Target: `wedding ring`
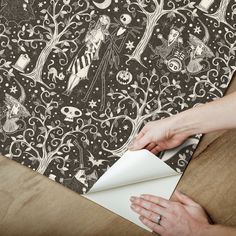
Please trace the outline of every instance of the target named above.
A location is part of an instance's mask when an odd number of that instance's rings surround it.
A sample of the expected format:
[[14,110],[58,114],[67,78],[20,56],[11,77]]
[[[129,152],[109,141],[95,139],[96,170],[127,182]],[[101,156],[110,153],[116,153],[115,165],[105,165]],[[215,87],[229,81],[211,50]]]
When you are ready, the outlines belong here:
[[159,226],[162,218],[162,217],[160,214],[157,218],[157,223]]

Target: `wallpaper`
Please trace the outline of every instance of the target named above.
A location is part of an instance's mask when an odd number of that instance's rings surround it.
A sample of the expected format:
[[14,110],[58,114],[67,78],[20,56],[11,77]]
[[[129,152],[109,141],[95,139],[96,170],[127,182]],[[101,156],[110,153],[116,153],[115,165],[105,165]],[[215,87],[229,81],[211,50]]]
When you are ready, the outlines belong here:
[[[236,42],[236,3],[232,0],[210,1],[174,0],[59,0],[0,0],[0,150],[1,154],[30,168],[66,186],[79,193],[86,193],[93,185],[124,153],[133,138],[148,121],[162,119],[203,103],[222,97],[236,68],[235,62]],[[191,158],[196,145],[190,142],[164,161],[177,172],[183,172]],[[201,135],[195,135],[192,139],[199,140]],[[163,158],[163,153],[157,157]]]

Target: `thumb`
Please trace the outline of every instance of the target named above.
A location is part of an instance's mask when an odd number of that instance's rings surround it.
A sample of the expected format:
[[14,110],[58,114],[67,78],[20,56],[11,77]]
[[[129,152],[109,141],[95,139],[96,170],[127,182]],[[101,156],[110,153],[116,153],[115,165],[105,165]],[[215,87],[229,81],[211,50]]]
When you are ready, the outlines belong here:
[[194,201],[186,195],[177,190],[175,191],[175,195],[180,202],[186,205],[193,206],[199,206],[199,204]]
[[151,139],[149,135],[145,134],[145,135],[138,139],[135,139],[133,143],[129,146],[129,150],[133,151],[142,149],[146,146],[151,142]]

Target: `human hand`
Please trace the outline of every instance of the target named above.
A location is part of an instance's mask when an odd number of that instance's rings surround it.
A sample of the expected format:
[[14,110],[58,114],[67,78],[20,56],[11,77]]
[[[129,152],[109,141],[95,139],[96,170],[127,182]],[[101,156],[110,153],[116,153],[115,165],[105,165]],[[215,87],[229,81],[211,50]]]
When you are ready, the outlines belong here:
[[[210,225],[208,221],[208,217],[206,213],[202,207],[197,203],[192,200],[188,197],[176,190],[175,195],[178,201],[176,202],[164,199],[163,198],[145,194],[140,197],[131,197],[131,209],[141,216],[139,218],[142,223],[155,232],[163,236],[189,236],[189,235],[193,236],[204,235],[205,230],[207,230]],[[158,225],[158,219],[161,215],[161,219]]]
[[187,139],[189,135],[183,130],[179,129],[176,128],[176,122],[174,117],[171,117],[164,119],[147,123],[140,132],[135,138],[132,143],[129,147],[129,150],[135,151],[144,148],[155,154],[156,154],[164,150],[173,148],[178,146],[183,143],[185,139]]

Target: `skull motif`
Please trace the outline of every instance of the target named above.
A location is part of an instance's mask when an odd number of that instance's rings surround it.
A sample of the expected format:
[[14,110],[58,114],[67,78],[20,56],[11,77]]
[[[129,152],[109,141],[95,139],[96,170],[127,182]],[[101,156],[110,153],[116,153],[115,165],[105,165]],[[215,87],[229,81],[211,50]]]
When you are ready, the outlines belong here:
[[177,58],[173,58],[168,61],[167,62],[168,69],[173,72],[179,72],[182,68],[182,62]]
[[120,16],[120,20],[122,24],[126,26],[130,24],[132,20],[131,16],[128,14],[123,14]]
[[128,70],[128,69],[126,70],[122,70],[119,72],[118,73],[116,77],[117,81],[121,84],[123,85],[127,85],[131,82],[133,77],[132,75]]
[[66,116],[64,120],[69,122],[73,122],[74,120],[74,118],[80,117],[82,114],[82,112],[78,109],[74,107],[66,106],[68,107],[63,107],[61,110],[62,114],[64,114]]

